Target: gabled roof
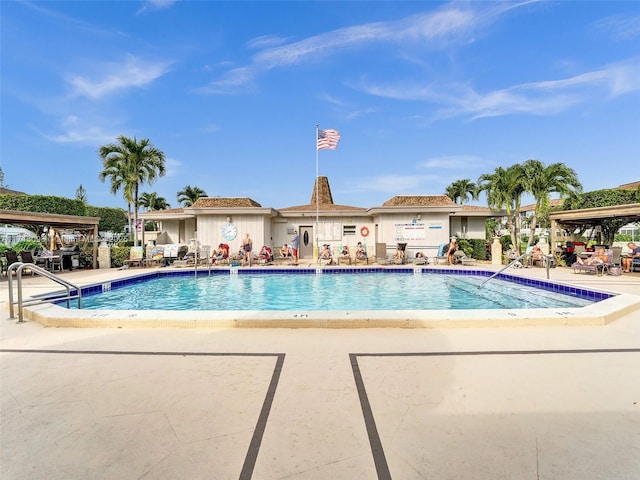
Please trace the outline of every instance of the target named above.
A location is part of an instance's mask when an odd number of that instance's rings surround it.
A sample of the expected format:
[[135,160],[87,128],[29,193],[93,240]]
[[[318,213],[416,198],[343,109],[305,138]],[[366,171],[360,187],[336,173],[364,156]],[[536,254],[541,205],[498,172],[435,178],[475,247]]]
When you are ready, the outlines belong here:
[[461,206],[453,202],[447,195],[398,195],[400,196],[395,196],[383,203],[383,206],[388,207],[396,206],[397,207],[401,206],[414,207],[457,207]]
[[232,208],[255,207],[262,207],[262,205],[248,197],[200,197],[192,206],[192,208]]

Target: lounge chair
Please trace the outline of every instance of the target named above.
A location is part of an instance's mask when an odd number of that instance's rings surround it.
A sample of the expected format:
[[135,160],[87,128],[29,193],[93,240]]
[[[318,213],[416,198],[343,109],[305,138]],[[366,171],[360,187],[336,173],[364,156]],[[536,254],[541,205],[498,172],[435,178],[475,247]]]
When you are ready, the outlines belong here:
[[141,267],[143,263],[144,252],[143,247],[138,246],[138,247],[132,246],[130,252],[129,259],[123,262],[127,269],[134,266]]
[[263,246],[258,254],[254,256],[253,261],[257,264],[266,265],[270,264],[273,260],[273,256],[272,249],[268,246]]
[[354,259],[354,264],[356,264],[359,262],[364,262],[369,265],[369,258],[367,249],[366,244],[362,243],[361,246],[363,251],[359,253],[357,249],[356,252]]
[[[274,262],[283,262],[288,261],[292,262],[293,260],[293,256],[290,248],[288,249],[288,253],[284,255],[282,253],[282,248],[277,248],[278,256],[274,255]],[[274,252],[276,250],[275,246],[274,248]]]
[[338,266],[342,263],[346,263],[350,264],[352,263],[352,259],[350,253],[349,247],[345,245],[346,246],[340,246],[340,253],[338,257]]
[[228,244],[220,244],[217,251],[214,253],[212,255],[211,263],[216,265],[229,264],[229,248],[230,248]]
[[604,252],[608,256],[608,260],[601,263],[595,263],[591,264],[575,262],[571,267],[574,271],[574,273],[596,273],[597,275],[601,275],[608,271],[612,264],[612,254],[610,249]]
[[438,248],[438,251],[436,257],[434,257],[434,264],[441,264],[439,263],[447,264],[448,262],[447,249],[449,244],[440,244]]
[[326,244],[322,247],[327,247],[328,253],[326,252],[324,248],[320,252],[318,256],[318,262],[321,266],[324,262],[329,265],[333,265],[333,253],[331,247],[331,245],[327,244]]
[[160,246],[157,246],[152,248],[150,252],[150,256],[144,261],[144,266],[150,267],[163,265],[165,261],[164,256],[164,247]]

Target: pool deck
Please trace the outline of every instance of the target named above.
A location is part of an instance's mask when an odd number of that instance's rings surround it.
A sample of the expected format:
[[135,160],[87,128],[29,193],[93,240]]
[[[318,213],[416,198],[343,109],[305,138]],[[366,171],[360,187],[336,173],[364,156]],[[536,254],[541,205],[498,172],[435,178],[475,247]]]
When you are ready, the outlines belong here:
[[[258,479],[262,480],[449,479],[587,480],[640,478],[640,309],[631,309],[611,323],[600,326],[511,326],[472,328],[362,328],[354,329],[280,328],[48,328],[32,321],[20,324],[8,319],[6,279],[0,288],[0,479]],[[550,270],[551,280],[640,298],[640,273],[603,277],[575,273],[565,267]],[[64,272],[64,278],[81,285],[137,274],[138,269]],[[25,277],[25,293],[32,295],[53,289],[49,280]],[[533,278],[545,279],[546,270],[537,268],[509,272]]]

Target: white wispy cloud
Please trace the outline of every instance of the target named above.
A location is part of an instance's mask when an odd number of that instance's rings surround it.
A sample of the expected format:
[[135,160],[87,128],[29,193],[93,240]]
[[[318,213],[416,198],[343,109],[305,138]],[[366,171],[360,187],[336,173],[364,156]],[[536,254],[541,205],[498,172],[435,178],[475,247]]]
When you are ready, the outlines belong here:
[[132,55],[127,55],[124,61],[105,63],[94,67],[98,72],[91,75],[69,74],[66,79],[72,90],[71,95],[87,97],[93,99],[98,99],[113,93],[133,87],[142,87],[154,81],[169,71],[170,62],[156,62],[140,59]]
[[[467,42],[472,41],[471,33],[481,25],[509,10],[530,2],[499,4],[480,10],[473,4],[461,4],[453,2],[434,12],[413,15],[397,21],[371,23],[342,28],[271,48],[267,48],[255,54],[249,64],[229,72],[200,90],[209,93],[222,93],[233,87],[238,87],[253,80],[257,75],[273,69],[287,67],[310,62],[317,62],[326,57],[354,49],[382,43],[402,45],[411,42],[432,48],[455,41]],[[257,43],[250,43],[254,48]]]
[[604,18],[597,23],[597,27],[607,32],[613,38],[620,40],[631,40],[639,36],[640,36],[640,15],[632,16],[627,16],[617,15]]
[[94,145],[112,142],[120,133],[114,131],[112,132],[107,131],[101,126],[90,124],[91,122],[73,115],[69,115],[61,120],[56,133],[47,133],[35,128],[41,136],[55,143],[66,144],[71,144]]
[[465,84],[438,84],[420,85],[404,83],[400,84],[384,85],[363,82],[357,87],[368,94],[387,98],[418,101],[440,105],[441,109],[437,113],[437,117],[467,116],[472,119],[521,113],[537,115],[555,114],[566,110],[575,105],[593,101],[604,96],[614,97],[640,90],[640,62],[638,58],[633,58],[567,78],[526,83],[484,93],[476,91],[472,86]]
[[175,4],[177,0],[144,0],[143,5],[137,12],[138,15],[150,11],[161,10],[166,9],[171,7]]
[[281,45],[287,42],[289,38],[272,35],[265,35],[254,38],[248,41],[246,46],[250,49],[261,49],[270,48]]

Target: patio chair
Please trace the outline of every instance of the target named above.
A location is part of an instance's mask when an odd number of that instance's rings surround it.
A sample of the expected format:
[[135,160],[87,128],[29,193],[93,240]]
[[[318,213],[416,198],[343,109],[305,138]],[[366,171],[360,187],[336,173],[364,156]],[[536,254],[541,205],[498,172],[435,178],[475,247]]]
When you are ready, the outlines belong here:
[[[32,253],[29,251],[25,251],[21,252],[20,257],[23,263],[25,264],[29,264],[36,265],[36,263],[34,260]],[[30,274],[33,275],[33,270],[29,269]]]
[[340,246],[339,251],[340,249],[340,253],[338,256],[338,266],[342,263],[347,263],[350,265],[352,262],[350,251],[348,246],[344,245],[345,246]]
[[163,265],[165,261],[164,256],[164,246],[156,246],[151,249],[149,258],[145,259],[143,263],[145,267],[159,266]]
[[357,247],[356,252],[354,258],[354,264],[357,264],[359,262],[364,262],[369,265],[369,258],[367,249],[366,244],[362,243],[359,245],[362,247],[360,251],[359,252]]
[[321,250],[318,256],[318,262],[321,266],[324,262],[329,265],[333,265],[333,252],[331,248],[331,245],[327,244],[324,244],[323,247],[327,247]]
[[273,260],[273,255],[271,247],[264,245],[261,249],[259,253],[255,255],[253,259],[254,263],[261,265],[270,265]]
[[144,252],[143,247],[137,246],[139,247],[133,246],[130,249],[129,259],[124,261],[123,264],[128,268],[136,266],[138,267],[142,267],[143,263]]
[[439,263],[447,264],[448,262],[447,249],[449,244],[440,244],[438,248],[438,251],[436,257],[434,257],[434,264],[441,264]]

